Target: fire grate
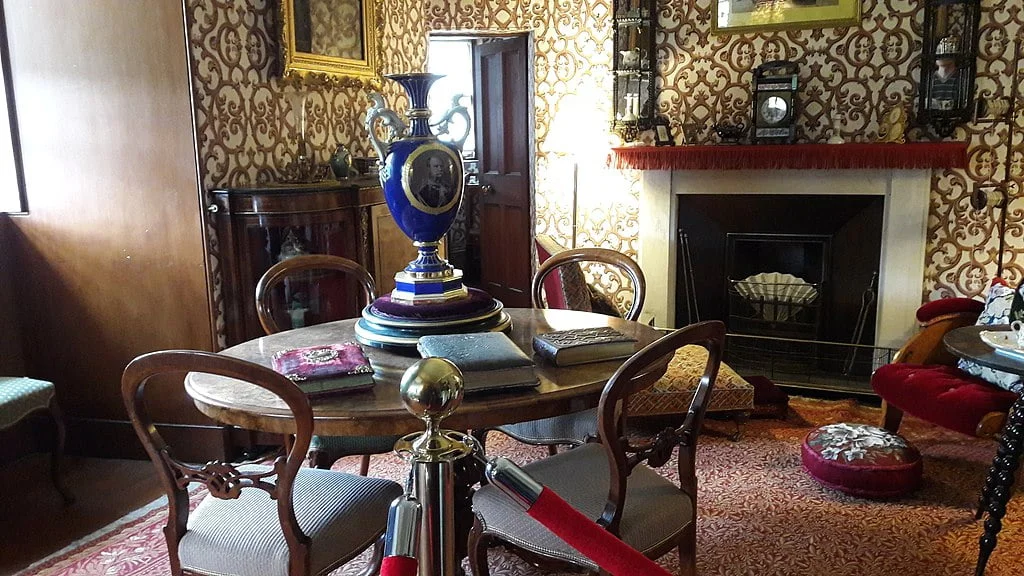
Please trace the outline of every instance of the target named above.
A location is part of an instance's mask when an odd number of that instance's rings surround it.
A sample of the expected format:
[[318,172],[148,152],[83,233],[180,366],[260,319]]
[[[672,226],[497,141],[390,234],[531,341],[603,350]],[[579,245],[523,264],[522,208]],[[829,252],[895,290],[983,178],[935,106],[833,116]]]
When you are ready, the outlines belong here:
[[875,395],[870,386],[870,377],[875,369],[890,362],[896,350],[890,348],[803,339],[729,333],[726,340],[725,361],[742,376],[763,375],[779,385],[797,388],[805,388],[863,395]]

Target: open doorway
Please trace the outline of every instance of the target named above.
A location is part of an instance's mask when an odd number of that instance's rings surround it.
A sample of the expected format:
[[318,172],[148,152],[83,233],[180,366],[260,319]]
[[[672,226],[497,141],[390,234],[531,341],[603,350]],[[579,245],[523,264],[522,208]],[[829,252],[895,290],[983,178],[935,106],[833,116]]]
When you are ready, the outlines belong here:
[[449,261],[464,271],[466,284],[484,289],[510,307],[531,307],[529,289],[532,273],[533,201],[534,193],[533,88],[530,33],[507,35],[479,35],[475,33],[444,32],[430,34],[427,71],[447,75],[431,89],[430,106],[437,116],[451,107],[457,95],[463,95],[460,101],[469,111],[474,124],[463,148],[467,181],[462,206],[447,240]]

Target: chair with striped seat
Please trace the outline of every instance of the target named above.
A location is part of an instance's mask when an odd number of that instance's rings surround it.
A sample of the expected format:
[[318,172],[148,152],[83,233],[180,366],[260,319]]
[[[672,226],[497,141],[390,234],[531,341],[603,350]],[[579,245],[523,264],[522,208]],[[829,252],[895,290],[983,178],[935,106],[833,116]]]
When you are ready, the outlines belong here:
[[66,430],[62,414],[56,401],[55,386],[51,382],[23,377],[0,377],[0,430],[14,427],[30,415],[41,412],[47,412],[52,418],[55,429],[55,440],[51,458],[51,476],[54,484],[66,504],[74,503],[74,498],[64,483],[60,471],[66,435]]
[[[138,357],[126,367],[122,380],[122,395],[134,429],[158,471],[168,498],[168,521],[164,529],[172,575],[188,574],[254,576],[276,575],[303,576],[327,574],[374,545],[376,553],[363,575],[377,575],[383,552],[382,535],[386,527],[389,506],[403,491],[400,485],[389,480],[302,467],[313,430],[313,413],[308,398],[292,381],[268,368],[237,359],[201,351],[178,350],[155,352]],[[163,374],[184,376],[188,372],[211,374],[241,380],[262,388],[279,397],[286,404],[294,420],[295,436],[288,453],[264,464],[238,464],[215,461],[198,466],[177,459],[172,448],[166,444],[146,410],[145,385],[152,377]],[[209,492],[190,513],[188,486],[193,483],[203,483]]]
[[[276,264],[266,271],[257,283],[256,292],[256,302],[258,318],[266,334],[270,335],[281,331],[276,316],[284,316],[284,312],[279,309],[275,311],[275,289],[287,283],[297,283],[317,286],[324,295],[331,290],[325,284],[338,284],[330,273],[339,273],[353,278],[361,289],[365,305],[376,299],[375,282],[366,269],[356,262],[342,257],[330,255],[302,255],[286,259]],[[371,454],[390,453],[400,436],[387,435],[358,437],[313,435],[308,456],[310,465],[319,468],[329,468],[339,457],[361,455],[360,474],[365,476],[368,472]],[[344,319],[344,316],[331,310],[334,304],[330,298],[322,297],[323,309],[316,319],[320,322]],[[276,298],[287,302],[289,298]]]
[[[609,380],[602,393],[598,409],[600,443],[590,443],[523,466],[535,480],[559,494],[569,504],[649,558],[657,558],[677,547],[682,575],[695,576],[697,482],[695,460],[697,442],[720,363],[725,332],[722,322],[712,321],[684,327],[652,343],[626,361]],[[473,576],[488,576],[487,547],[499,542],[536,564],[542,559],[560,569],[566,565],[595,572],[600,568],[526,513],[521,506],[493,484],[481,487],[473,496],[474,525],[469,536],[469,560]],[[626,431],[631,395],[649,387],[664,374],[675,351],[687,345],[697,345],[708,351],[703,371],[685,417],[678,428],[666,428],[652,436],[637,430]],[[668,462],[678,446],[678,485],[654,470]]]

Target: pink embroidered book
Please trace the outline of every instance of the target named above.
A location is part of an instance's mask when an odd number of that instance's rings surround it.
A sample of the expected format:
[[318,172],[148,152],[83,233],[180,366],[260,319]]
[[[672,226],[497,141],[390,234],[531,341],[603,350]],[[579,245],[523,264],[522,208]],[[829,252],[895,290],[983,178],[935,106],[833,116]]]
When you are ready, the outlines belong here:
[[308,395],[312,396],[341,391],[350,391],[363,390],[373,386],[373,368],[357,343],[341,343],[328,345],[291,349],[276,353],[272,359],[273,369],[291,379]]

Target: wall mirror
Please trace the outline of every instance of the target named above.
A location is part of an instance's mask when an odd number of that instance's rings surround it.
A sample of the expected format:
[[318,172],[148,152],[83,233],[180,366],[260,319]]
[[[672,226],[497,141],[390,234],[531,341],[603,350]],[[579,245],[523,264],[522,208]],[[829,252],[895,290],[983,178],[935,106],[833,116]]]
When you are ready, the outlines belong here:
[[281,49],[283,74],[286,78],[294,76],[347,83],[377,83],[379,76],[380,48],[379,44],[380,34],[376,2],[360,0],[281,0]]

